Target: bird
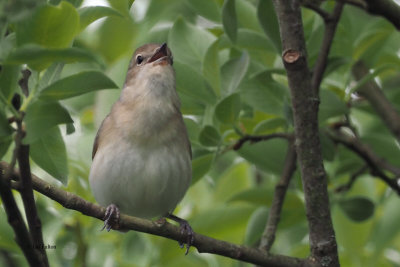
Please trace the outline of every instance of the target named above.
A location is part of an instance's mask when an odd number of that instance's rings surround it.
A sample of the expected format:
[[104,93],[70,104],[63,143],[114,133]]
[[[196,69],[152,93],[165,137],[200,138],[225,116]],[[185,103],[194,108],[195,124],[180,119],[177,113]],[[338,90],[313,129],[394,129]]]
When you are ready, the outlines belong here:
[[193,231],[188,222],[172,214],[173,210],[182,199],[191,184],[192,172],[191,160],[192,156],[191,146],[180,108],[180,100],[176,90],[175,74],[172,53],[166,43],[160,44],[150,43],[137,48],[129,64],[125,82],[119,98],[113,105],[110,112],[101,123],[94,142],[92,154],[92,163],[89,176],[90,187],[97,202],[106,208],[103,230],[118,229],[118,222],[121,213],[148,219],[157,218],[168,218],[180,223],[181,232],[188,237],[180,242],[181,248],[185,242],[187,247],[186,254],[194,240]]

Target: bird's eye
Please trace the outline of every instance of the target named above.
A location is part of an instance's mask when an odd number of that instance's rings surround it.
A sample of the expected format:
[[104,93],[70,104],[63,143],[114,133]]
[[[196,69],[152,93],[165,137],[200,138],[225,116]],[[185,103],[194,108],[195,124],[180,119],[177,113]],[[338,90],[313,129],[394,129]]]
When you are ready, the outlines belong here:
[[136,58],[136,62],[138,66],[139,65],[143,62],[143,57],[140,55],[139,54]]

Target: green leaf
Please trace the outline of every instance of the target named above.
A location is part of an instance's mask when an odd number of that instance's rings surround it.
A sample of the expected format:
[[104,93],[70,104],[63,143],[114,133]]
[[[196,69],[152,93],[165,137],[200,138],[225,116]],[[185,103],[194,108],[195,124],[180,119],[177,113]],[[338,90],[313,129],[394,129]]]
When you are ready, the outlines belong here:
[[263,35],[255,31],[246,29],[239,29],[236,44],[239,47],[243,49],[250,50],[257,50],[265,52],[274,51],[275,49],[274,44],[267,38]]
[[270,206],[272,202],[273,192],[272,190],[260,187],[256,187],[258,188],[253,188],[246,190],[244,190],[235,195],[229,199],[229,202],[242,201],[252,204],[258,205],[269,206]]
[[230,94],[235,92],[246,73],[249,65],[249,57],[247,52],[243,52],[240,58],[235,58],[230,60],[223,65],[221,69],[222,81],[222,87],[225,94]]
[[225,203],[235,195],[244,190],[248,188],[252,185],[251,166],[252,165],[247,163],[249,162],[244,161],[237,163],[232,163],[218,178],[214,192],[214,198],[215,203],[222,202],[220,203]]
[[26,132],[27,134],[23,141],[25,144],[29,144],[35,141],[48,132],[50,129],[59,124],[72,123],[73,121],[67,110],[58,103],[56,102],[46,102],[38,100],[29,105],[26,111],[26,115],[24,119],[26,124]]
[[56,81],[60,78],[61,72],[62,71],[64,67],[64,63],[54,63],[48,68],[46,70],[43,75],[43,76],[40,80],[40,89],[41,89],[52,83]]
[[255,109],[262,111],[269,114],[273,114],[279,116],[283,116],[284,110],[284,102],[288,95],[288,88],[281,84],[269,78],[269,73],[264,72],[251,79],[247,79],[242,82],[240,86],[241,97],[242,101],[247,103]]
[[[115,61],[128,54],[132,54],[133,41],[137,38],[137,32],[138,28],[135,24],[131,16],[127,15],[123,17],[115,16],[110,16],[105,18],[104,22],[102,22],[96,34],[98,36],[97,41],[94,45],[94,49],[104,57],[108,63],[114,63]],[[118,11],[122,14],[129,13],[125,6],[125,11],[118,9]],[[110,4],[111,4],[118,1],[111,1]],[[117,9],[115,6],[114,9]]]
[[1,161],[3,157],[7,152],[13,140],[12,136],[11,135],[9,136],[5,136],[7,137],[0,138],[0,159]]
[[369,199],[364,197],[355,197],[351,198],[342,200],[339,201],[339,206],[344,212],[348,217],[354,221],[360,222],[364,221],[368,219],[373,215],[375,207],[374,203]]
[[201,131],[199,135],[199,140],[202,145],[207,146],[217,146],[219,145],[221,141],[221,137],[219,133],[213,126],[207,125]]
[[219,103],[217,105],[215,109],[215,114],[218,120],[223,123],[230,124],[234,123],[236,120],[238,116],[241,109],[241,105],[240,96],[239,94],[232,94],[224,99]]
[[264,142],[260,142],[252,144],[246,143],[237,151],[238,154],[250,162],[255,164],[259,168],[269,173],[273,173],[279,175],[282,170],[287,147],[287,141],[280,139],[274,139]]
[[79,17],[78,13],[73,5],[63,0],[58,6],[49,5],[45,5],[37,9],[31,18],[17,24],[16,30],[17,40],[17,44],[20,46],[29,43],[35,43],[48,48],[65,48],[71,45],[72,41],[79,30]]
[[9,103],[10,103],[16,89],[18,85],[18,80],[20,73],[21,66],[11,65],[5,64],[4,66],[3,64],[0,73],[0,92]]
[[8,64],[26,64],[30,65],[33,69],[37,70],[41,70],[56,62],[72,63],[73,62],[86,62],[90,61],[99,63],[96,57],[90,52],[83,49],[72,47],[73,48],[57,49],[52,49],[41,47],[37,45],[32,44],[28,44],[16,49],[7,57],[6,62]]
[[39,98],[43,100],[59,100],[68,98],[76,96],[97,90],[105,89],[118,88],[118,87],[111,79],[106,76],[101,72],[97,71],[84,71],[77,74],[69,76],[65,78],[59,80],[45,88],[40,92]]
[[204,176],[208,172],[212,165],[212,163],[214,159],[214,154],[207,154],[196,158],[192,160],[192,185],[194,184]]
[[220,71],[219,60],[219,49],[218,40],[217,40],[207,49],[203,63],[202,70],[203,75],[204,77],[209,83],[214,90],[215,94],[220,97],[221,87]]
[[285,131],[287,129],[288,125],[286,120],[282,118],[270,118],[272,119],[264,120],[257,124],[253,131],[254,136],[255,135],[268,134],[280,131],[281,132]]
[[330,139],[327,135],[320,132],[319,136],[320,136],[321,147],[323,158],[328,161],[333,161],[335,157],[336,151],[336,147],[334,143],[331,138]]
[[103,6],[88,6],[79,9],[78,12],[80,16],[80,29],[81,31],[93,22],[103,17],[110,16],[117,16],[121,17],[123,16],[121,13],[114,9],[109,7]]
[[68,173],[67,156],[65,144],[60,131],[59,127],[54,127],[49,130],[37,140],[30,145],[30,155],[33,161],[44,170],[55,178],[62,182],[66,186],[68,179]]
[[176,60],[192,67],[199,71],[203,60],[206,53],[211,44],[215,41],[216,37],[210,33],[195,26],[187,23],[184,19],[180,17],[176,21],[170,31],[168,38],[168,44],[172,51],[174,56],[174,61]]
[[4,112],[0,109],[0,138],[11,135],[13,132],[12,127],[10,125]]
[[202,233],[206,233],[214,238],[225,240],[230,240],[230,242],[238,243],[243,242],[243,233],[247,225],[248,219],[255,209],[254,207],[246,206],[236,206],[226,205],[221,207],[216,205],[209,209],[206,209],[203,213],[198,213],[195,217],[191,219],[191,226],[197,231]]
[[187,0],[188,5],[192,8],[195,13],[205,18],[215,22],[220,22],[221,18],[220,13],[220,8],[216,2],[215,0],[207,0],[197,1]]
[[191,142],[191,143],[199,141],[198,140],[199,133],[200,131],[200,127],[196,121],[194,119],[190,118],[184,117],[184,122],[188,132],[189,138]]
[[176,83],[177,91],[180,93],[193,98],[197,101],[204,104],[211,104],[216,102],[216,97],[213,91],[208,84],[204,79],[201,74],[196,71],[195,69],[190,66],[179,61],[174,61],[174,67],[176,71]]
[[235,4],[235,0],[225,0],[222,9],[222,22],[226,33],[230,39],[234,42],[236,41],[237,35],[237,21]]
[[[15,48],[16,44],[16,38],[15,33],[10,33],[10,34],[3,38],[0,37],[0,61],[3,62],[10,52]],[[1,33],[1,29],[0,31]]]
[[341,100],[336,94],[329,90],[321,90],[320,95],[320,100],[321,102],[319,110],[319,114],[318,114],[320,123],[321,122],[323,122],[330,118],[338,116],[340,116],[349,112],[346,103]]
[[272,1],[266,1],[260,0],[257,9],[257,16],[260,23],[265,33],[272,42],[278,54],[279,53],[280,54],[282,50],[281,45],[281,41],[280,37],[278,20],[276,14],[275,10],[273,6]]
[[248,246],[254,246],[260,239],[262,234],[263,234],[268,217],[268,208],[264,207],[259,207],[259,208],[255,210],[251,216],[247,225],[245,236],[244,244]]

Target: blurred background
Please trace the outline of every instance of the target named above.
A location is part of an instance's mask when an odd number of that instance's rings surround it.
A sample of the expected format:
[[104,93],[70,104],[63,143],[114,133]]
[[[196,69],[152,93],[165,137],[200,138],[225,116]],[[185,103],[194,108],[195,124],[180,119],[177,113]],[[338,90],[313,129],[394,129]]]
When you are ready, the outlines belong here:
[[[93,142],[99,125],[119,96],[131,56],[137,47],[150,42],[160,43],[167,42],[173,54],[177,80],[177,88],[193,149],[193,183],[185,197],[175,211],[177,215],[188,220],[195,232],[226,241],[256,247],[264,230],[275,186],[280,177],[287,148],[287,141],[279,139],[244,145],[236,152],[232,146],[245,134],[259,135],[293,132],[291,102],[285,71],[281,62],[281,45],[276,17],[270,1],[244,0],[229,1],[217,0],[160,0],[60,1],[54,0],[49,2],[62,10],[82,15],[84,7],[101,5],[111,8],[92,23],[82,26],[72,37],[71,46],[89,51],[96,61],[65,64],[60,75],[60,79],[89,70],[102,71],[117,84],[119,89],[97,91],[60,101],[73,119],[74,130],[68,130],[66,125],[60,125],[63,142],[59,151],[66,151],[65,159],[50,149],[35,150],[39,158],[48,152],[55,166],[48,168],[33,157],[33,173],[40,177],[90,201],[95,201],[89,187],[88,180]],[[321,89],[321,104],[319,118],[325,166],[328,173],[331,208],[342,266],[400,266],[400,198],[383,183],[365,171],[349,190],[339,193],[334,190],[349,180],[352,175],[365,165],[362,159],[347,149],[334,143],[323,131],[343,119],[350,120],[362,140],[378,154],[392,164],[399,166],[400,151],[399,145],[366,101],[357,97],[353,89],[357,84],[351,74],[351,66],[361,58],[372,68],[382,70],[373,77],[383,87],[388,98],[396,108],[400,109],[399,71],[400,65],[400,35],[393,26],[382,18],[374,17],[355,7],[346,5],[337,30]],[[45,244],[57,247],[46,251],[52,266],[211,266],[252,266],[216,255],[200,254],[193,247],[186,257],[175,241],[132,231],[127,233],[100,231],[103,222],[65,208],[40,194],[35,194],[43,226]],[[276,239],[271,252],[299,257],[307,257],[309,253],[308,232],[301,181],[298,169],[292,180],[285,201]],[[309,65],[313,66],[318,55],[324,31],[324,22],[315,12],[303,8],[303,23],[307,45]],[[8,266],[11,261],[17,266],[26,266],[26,262],[15,241],[2,207],[0,213],[0,266]],[[1,16],[16,24],[35,13],[45,1],[21,1],[4,2]],[[325,1],[321,7],[329,11],[333,9],[334,1]],[[53,32],[63,34],[63,26],[53,23]],[[9,161],[13,149],[10,145],[2,160]],[[71,16],[63,18],[71,23]],[[39,25],[47,25],[43,19]]]

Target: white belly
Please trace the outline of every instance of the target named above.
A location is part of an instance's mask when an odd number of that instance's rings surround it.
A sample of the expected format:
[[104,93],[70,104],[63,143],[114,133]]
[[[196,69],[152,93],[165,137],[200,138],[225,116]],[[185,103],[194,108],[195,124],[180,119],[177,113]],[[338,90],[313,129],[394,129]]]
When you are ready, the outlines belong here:
[[172,211],[183,197],[191,182],[191,163],[185,146],[177,140],[167,145],[146,148],[131,144],[121,139],[98,149],[92,163],[89,180],[94,195],[97,202],[103,206],[114,204],[120,208],[121,212],[134,216],[145,218],[151,218],[164,215]]

